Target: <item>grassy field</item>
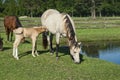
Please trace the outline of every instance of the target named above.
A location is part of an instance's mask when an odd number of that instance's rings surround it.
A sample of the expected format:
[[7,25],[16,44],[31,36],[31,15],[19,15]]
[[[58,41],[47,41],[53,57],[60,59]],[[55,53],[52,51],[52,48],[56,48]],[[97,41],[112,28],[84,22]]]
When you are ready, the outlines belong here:
[[[118,80],[120,77],[120,65],[115,64],[102,60],[100,60],[96,58],[89,58],[83,55],[81,64],[74,64],[69,55],[69,50],[67,47],[60,47],[59,54],[59,59],[60,60],[56,61],[55,54],[54,55],[50,55],[48,49],[46,50],[43,49],[41,40],[41,36],[39,36],[38,42],[37,47],[38,45],[38,50],[39,56],[35,58],[32,57],[31,52],[31,42],[28,38],[26,43],[21,43],[18,48],[20,60],[17,60],[13,58],[12,53],[12,48],[13,42],[9,42],[5,40],[4,39],[4,47],[3,51],[0,51],[0,80]],[[85,33],[87,30],[87,28],[85,32],[85,30],[80,30],[80,33],[77,36],[83,40],[88,38],[89,34]],[[2,37],[5,39],[6,39],[5,33],[2,33]],[[91,31],[90,35],[91,34],[95,32],[94,29],[90,29]],[[77,30],[77,34],[79,31],[79,30]],[[62,43],[64,42],[64,39],[61,40],[63,40]],[[67,46],[64,44],[61,45],[63,46],[63,45]],[[92,35],[95,36],[97,35]],[[100,34],[99,32],[98,34]],[[91,37],[90,39],[92,39]],[[85,36],[87,37],[84,37]]]
[[[119,24],[120,26],[120,17],[104,17],[98,18],[94,20],[89,17],[74,17],[72,18],[74,21],[76,29],[77,28],[81,28],[79,29],[84,28],[82,29],[91,28],[109,28],[113,27],[116,28],[120,27]],[[40,17],[31,17],[33,18],[27,17],[29,18],[20,18],[21,24],[22,22],[23,27],[29,27],[41,25]],[[0,32],[4,32],[3,18],[0,18]]]
[[[31,42],[28,38],[26,43],[21,43],[18,48],[20,60],[17,60],[13,58],[12,53],[12,48],[13,42],[10,42],[6,41],[6,36],[2,27],[0,32],[1,36],[4,40],[3,39],[4,44],[4,48],[3,51],[0,51],[0,80],[119,80],[120,78],[120,65],[114,64],[113,63],[102,60],[100,60],[96,58],[90,58],[83,55],[82,57],[83,61],[82,60],[81,64],[74,64],[69,55],[69,50],[67,47],[63,47],[61,46],[66,46],[66,39],[62,38],[61,39],[61,45],[59,52],[59,59],[60,60],[56,61],[55,54],[54,55],[50,55],[48,49],[46,50],[44,50],[42,46],[41,35],[39,37],[37,47],[38,45],[38,50],[39,56],[34,58],[32,57],[31,52]],[[103,24],[102,23],[96,28],[97,27],[92,27],[93,24],[88,28],[89,27],[83,28],[84,27],[79,28],[80,25],[77,26],[76,31],[78,40],[81,41],[108,40],[120,40],[120,29],[118,25],[119,24],[118,22],[119,18],[110,18],[105,22],[117,24],[117,27],[105,27],[103,28],[99,26]],[[33,17],[32,20],[29,22],[30,19],[21,19],[23,25],[26,26],[28,26],[41,25],[37,22],[39,22],[39,18],[34,19]],[[81,23],[82,22],[84,23],[83,26],[89,25],[89,23],[85,23],[85,21],[89,20],[89,18],[84,19],[73,18],[77,24],[77,21]],[[98,19],[97,21],[99,22],[103,20]],[[0,25],[2,26],[3,24],[1,21]],[[106,24],[110,26],[113,24]],[[33,24],[31,21],[34,21]],[[94,23],[94,22],[91,21],[91,23]]]
[[101,28],[99,29],[76,29],[77,31],[77,36],[79,41],[97,41],[106,40],[108,41],[111,40],[109,41],[114,40],[120,40],[120,28]]

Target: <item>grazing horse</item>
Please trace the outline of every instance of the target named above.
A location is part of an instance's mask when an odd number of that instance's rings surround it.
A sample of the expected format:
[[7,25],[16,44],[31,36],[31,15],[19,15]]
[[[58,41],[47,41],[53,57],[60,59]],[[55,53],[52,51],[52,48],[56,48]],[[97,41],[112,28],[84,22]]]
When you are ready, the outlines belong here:
[[69,45],[70,50],[70,54],[75,63],[80,63],[80,49],[81,51],[80,44],[82,43],[79,43],[78,44],[76,35],[75,30],[74,23],[70,16],[67,14],[58,12],[58,11],[53,9],[49,9],[47,10],[43,13],[41,17],[41,21],[42,25],[46,27],[50,33],[50,34],[49,36],[48,32],[44,32],[43,35],[43,43],[44,43],[43,45],[46,49],[47,43],[46,45],[47,41],[50,47],[50,51],[51,53],[55,52],[53,50],[52,44],[53,34],[57,35],[56,36],[56,59],[58,59],[58,55],[59,41],[60,37],[63,36],[67,37]]
[[[39,34],[47,30],[45,29],[47,28],[39,27],[25,28],[19,27],[21,28],[18,28],[14,30],[13,31],[15,35],[15,40],[13,44],[13,55],[15,59],[16,57],[17,61],[19,59],[18,54],[18,49],[17,48],[19,44],[23,38],[28,37],[32,39],[32,56],[35,57],[35,54],[38,56],[37,49],[36,41]],[[35,52],[36,53],[34,53],[34,52]]]
[[[4,25],[6,32],[7,37],[7,41],[12,41],[13,31],[15,29],[19,27],[23,27],[22,26],[17,16],[5,16],[4,21]],[[9,36],[11,32],[11,39],[9,39]]]

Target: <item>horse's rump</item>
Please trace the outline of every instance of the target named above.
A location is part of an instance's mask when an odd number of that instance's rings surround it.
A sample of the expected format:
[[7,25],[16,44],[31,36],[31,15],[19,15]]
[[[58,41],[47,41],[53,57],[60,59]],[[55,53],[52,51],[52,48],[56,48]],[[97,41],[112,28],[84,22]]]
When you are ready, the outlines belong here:
[[45,11],[43,15],[41,17],[41,21],[42,25],[44,25],[45,27],[46,23],[45,25],[46,20],[48,17],[49,16],[53,14],[61,14],[56,10],[52,9],[48,9],[50,10]]

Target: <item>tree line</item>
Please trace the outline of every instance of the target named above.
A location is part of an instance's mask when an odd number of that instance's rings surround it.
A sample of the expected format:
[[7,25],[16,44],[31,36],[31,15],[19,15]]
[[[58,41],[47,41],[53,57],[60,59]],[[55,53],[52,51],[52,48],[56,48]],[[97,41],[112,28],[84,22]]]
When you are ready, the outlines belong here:
[[41,16],[44,11],[51,8],[54,9],[56,9],[61,12],[67,13],[72,16],[81,17],[85,16],[89,17],[87,16],[92,16],[94,18],[97,16],[120,16],[120,0],[0,0],[0,17],[2,17],[6,15],[14,15],[19,16],[23,16],[27,15],[25,16],[36,17]]

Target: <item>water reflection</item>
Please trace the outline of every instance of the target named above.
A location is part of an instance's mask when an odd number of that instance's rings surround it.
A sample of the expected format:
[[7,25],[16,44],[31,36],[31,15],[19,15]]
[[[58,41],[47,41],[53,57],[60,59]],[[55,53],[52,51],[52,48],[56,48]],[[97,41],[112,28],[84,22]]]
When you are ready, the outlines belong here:
[[86,55],[90,57],[101,58],[99,59],[105,60],[116,63],[116,64],[120,64],[120,41],[98,41],[94,42],[82,42],[82,54]]

